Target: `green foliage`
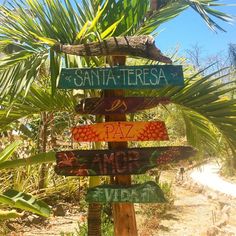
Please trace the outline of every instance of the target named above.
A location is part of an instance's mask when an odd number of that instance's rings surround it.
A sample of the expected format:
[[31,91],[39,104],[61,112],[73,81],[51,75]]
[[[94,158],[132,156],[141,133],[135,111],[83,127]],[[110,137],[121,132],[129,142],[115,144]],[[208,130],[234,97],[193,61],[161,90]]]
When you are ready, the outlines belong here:
[[19,192],[15,190],[11,189],[0,195],[0,203],[6,204],[9,206],[23,210],[26,210],[31,212],[45,217],[49,217],[51,211],[48,205],[42,201],[41,200],[37,200],[33,197],[25,193]]
[[[143,91],[145,90],[135,91],[129,91],[129,95],[135,95],[163,97],[164,96],[170,98],[172,104],[175,104],[176,108],[173,113],[179,113],[184,122],[186,135],[188,142],[199,149],[207,151],[212,154],[213,153],[218,154],[221,147],[220,142],[226,141],[234,154],[236,146],[236,125],[235,121],[236,115],[236,100],[231,98],[228,94],[236,89],[235,80],[231,81],[227,81],[229,74],[227,71],[223,75],[219,73],[224,69],[219,70],[207,75],[204,72],[209,68],[207,68],[202,71],[198,72],[193,75],[185,71],[185,85],[181,87],[164,88],[159,90]],[[171,114],[173,105],[168,105],[164,107]]]
[[22,166],[37,165],[35,164],[49,163],[54,162],[56,161],[55,152],[51,152],[53,151],[46,153],[40,153],[27,158],[23,158],[14,160],[7,161],[0,163],[0,170],[14,168],[18,168]]
[[[110,218],[106,216],[106,215],[103,210],[102,213],[102,220],[101,231],[101,235],[106,236],[112,236],[114,235],[113,224]],[[88,234],[88,228],[87,223],[83,223],[85,224],[79,225],[79,231],[78,229],[76,235],[79,236],[87,236]]]
[[[223,13],[215,11],[213,7],[219,5],[216,0],[161,0],[159,9],[149,13],[149,0],[96,0],[92,1],[86,0],[73,2],[69,0],[62,1],[58,0],[29,0],[21,1],[13,0],[10,7],[0,6],[1,23],[0,30],[0,49],[3,55],[0,59],[0,98],[1,102],[0,115],[0,130],[9,130],[15,124],[19,125],[23,134],[33,139],[30,133],[40,135],[40,112],[62,112],[55,118],[57,122],[53,130],[63,137],[70,135],[63,133],[76,102],[75,97],[80,98],[84,96],[98,96],[98,91],[84,91],[80,94],[75,95],[70,91],[66,92],[56,91],[58,76],[62,66],[69,67],[104,66],[105,62],[104,58],[83,58],[54,52],[53,47],[56,43],[69,44],[75,44],[98,41],[111,36],[153,34],[160,25],[177,16],[184,10],[191,7],[198,12],[212,30],[223,30],[209,17],[211,16],[228,21],[229,17]],[[233,150],[235,150],[235,99],[231,100],[227,97],[228,91],[233,91],[234,87],[229,84],[218,84],[222,77],[214,77],[217,73],[207,76],[202,73],[198,73],[193,76],[187,76],[186,85],[182,88],[169,88],[156,91],[138,91],[137,95],[156,96],[169,96],[175,105],[164,107],[165,112],[161,113],[167,116],[173,112],[175,117],[182,117],[180,124],[185,124],[185,129],[189,142],[195,146],[216,151],[219,146],[220,139],[224,139]],[[42,153],[35,156],[32,150],[32,156],[24,159],[7,160],[6,156],[0,166],[0,170],[5,171],[2,178],[4,185],[12,183],[22,189],[27,188],[31,191],[35,190],[38,176],[38,167],[33,168],[29,165],[45,162],[55,162],[55,152]],[[3,197],[4,201],[28,210],[32,208],[35,213],[42,210],[44,215],[48,215],[48,208],[40,204],[28,195],[18,192],[19,199],[15,197],[16,192],[10,192],[14,193]],[[77,182],[72,178],[63,179],[58,176],[56,180],[51,171],[48,175],[49,187],[42,194],[52,192],[70,190],[75,187]],[[103,225],[104,235],[113,235],[112,223],[109,221]],[[161,209],[160,204],[149,206],[147,212],[152,213]],[[164,183],[162,187],[168,196],[171,191],[171,186]],[[146,120],[154,119],[152,115],[144,112]],[[81,230],[82,235],[88,235],[84,224]],[[38,146],[34,144],[29,147],[38,151]],[[86,116],[83,121],[92,120],[95,118]],[[9,215],[16,216],[14,212],[10,212]],[[72,120],[71,125],[79,121]],[[22,122],[22,118],[27,119],[27,122]],[[45,69],[50,71],[50,79],[48,73]],[[34,207],[31,202],[37,203]],[[172,134],[176,131],[173,127]],[[149,178],[155,179],[155,175]],[[144,181],[147,177],[139,180]],[[182,134],[184,130],[179,130]]]
[[[0,195],[0,203],[11,207],[29,211],[33,213],[41,215],[47,218],[50,214],[50,210],[49,206],[42,201],[38,200],[27,194],[11,189],[10,189],[1,194]],[[29,164],[29,160],[21,159],[9,161],[8,160],[12,155],[16,149],[21,143],[20,141],[16,141],[6,147],[0,154],[0,165],[5,169],[7,165],[5,164],[7,163],[16,163],[13,165],[10,166],[12,167],[19,168],[20,162],[24,161],[22,165]],[[22,214],[18,213],[15,211],[4,211],[0,210],[0,220],[4,220],[12,218],[16,218],[22,216]],[[35,159],[35,157],[30,159],[32,161],[33,160],[38,162],[40,159],[38,155]],[[9,168],[9,164],[8,165]]]
[[13,153],[14,153],[17,148],[21,143],[21,141],[16,141],[6,147],[3,151],[0,152],[0,164],[4,162],[10,158]]
[[73,111],[76,103],[74,97],[70,93],[62,91],[57,92],[57,94],[52,97],[49,90],[44,88],[40,86],[35,85],[30,88],[29,92],[26,97],[22,94],[18,96],[10,106],[9,105],[8,101],[3,101],[2,104],[3,108],[0,111],[0,118],[1,120],[0,129],[8,128],[7,127],[9,124],[17,121],[22,118],[30,116],[34,114],[39,114],[45,111],[49,112],[60,111],[65,111],[69,112]]
[[[40,75],[40,71],[49,58],[50,64],[51,88],[52,94],[56,94],[56,87],[63,60],[65,60],[65,67],[77,66],[82,65],[81,60],[77,57],[65,55],[53,52],[53,47],[56,43],[69,44],[75,44],[100,40],[111,36],[130,35],[151,34],[163,23],[178,16],[181,12],[191,6],[204,20],[211,29],[223,30],[216,22],[212,20],[211,16],[216,17],[224,21],[230,21],[231,18],[227,15],[212,8],[212,6],[221,6],[214,0],[208,0],[206,5],[206,0],[190,0],[186,1],[180,0],[170,0],[160,1],[159,10],[149,11],[149,0],[135,0],[131,1],[125,0],[110,0],[82,1],[79,3],[75,1],[45,0],[40,1],[34,0],[28,0],[24,1],[12,0],[9,8],[6,6],[0,6],[0,15],[1,19],[0,34],[0,50],[7,54],[0,59],[0,99],[7,96],[12,99],[22,92],[27,93],[33,81],[37,81]],[[101,61],[95,57],[91,60],[85,57],[85,61],[88,66],[101,64]],[[9,48],[13,48],[10,53]]]
[[[19,213],[14,210],[8,211],[4,211],[0,210],[0,222],[4,220],[7,220],[17,218],[22,216],[24,214]],[[1,234],[1,230],[0,232]]]

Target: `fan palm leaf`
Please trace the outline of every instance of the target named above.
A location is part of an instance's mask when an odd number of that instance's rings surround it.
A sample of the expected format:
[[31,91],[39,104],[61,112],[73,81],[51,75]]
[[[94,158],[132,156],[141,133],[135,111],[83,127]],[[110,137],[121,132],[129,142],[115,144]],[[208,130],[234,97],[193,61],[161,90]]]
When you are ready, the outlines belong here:
[[220,75],[223,69],[216,71],[204,76],[202,74],[209,68],[207,68],[193,75],[188,74],[188,71],[185,71],[185,87],[169,87],[158,90],[146,91],[130,92],[130,94],[152,96],[169,97],[172,103],[176,105],[180,112],[184,120],[187,138],[189,143],[196,147],[216,153],[219,151],[219,137],[223,138],[231,148],[232,152],[235,152],[236,148],[236,99],[231,99],[230,92],[236,90],[236,84],[235,80],[231,81],[224,80],[229,77],[229,73],[226,67],[224,75]]
[[2,130],[6,129],[8,125],[21,119],[27,117],[31,116],[34,114],[39,114],[46,111],[49,112],[55,112],[62,111],[73,112],[74,108],[76,102],[74,97],[69,92],[65,92],[59,91],[55,96],[51,97],[50,90],[42,87],[38,85],[35,85],[31,87],[27,96],[22,95],[18,95],[18,97],[14,100],[10,106],[8,101],[2,103],[2,109],[0,109],[0,129]]

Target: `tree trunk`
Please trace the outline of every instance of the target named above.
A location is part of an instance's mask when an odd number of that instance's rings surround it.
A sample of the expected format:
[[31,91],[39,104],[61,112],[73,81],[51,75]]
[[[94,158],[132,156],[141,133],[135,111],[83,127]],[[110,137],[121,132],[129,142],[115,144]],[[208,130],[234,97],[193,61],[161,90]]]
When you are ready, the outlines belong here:
[[[40,133],[40,152],[46,152],[47,146],[47,128],[48,124],[47,117],[47,113],[45,112],[43,112],[41,116],[41,121],[42,123]],[[46,175],[47,169],[47,164],[43,163],[41,166],[40,171],[40,176],[38,188],[41,189],[43,189],[45,186]]]
[[[114,224],[114,235],[117,236],[137,236],[137,228],[134,207],[134,205],[130,203],[117,203],[112,205]],[[113,176],[115,177],[111,177],[111,183],[113,184],[117,184],[127,186],[131,185],[131,176]],[[104,94],[105,97],[124,96],[124,90],[106,90],[105,89]],[[120,114],[116,115],[109,115],[105,116],[105,120],[108,121],[126,121],[126,116],[123,114]],[[114,149],[119,148],[119,149],[128,147],[128,143],[126,142],[110,142],[109,144],[108,142],[109,149]],[[120,57],[119,61],[119,57],[112,58],[114,63],[115,61],[115,65],[124,65],[125,63],[124,57]]]
[[68,45],[56,44],[53,48],[55,51],[64,53],[69,54],[81,56],[124,56],[128,55],[140,57],[165,63],[172,63],[171,59],[163,55],[159,49],[155,45],[154,37],[145,35],[141,35],[139,36],[134,36],[114,37],[98,42],[89,43],[85,44],[73,45]]
[[101,204],[94,203],[90,203],[89,205],[88,212],[88,236],[101,236]]
[[[101,204],[94,203],[90,203],[88,209],[88,216],[87,220],[88,224],[88,236],[101,236]],[[98,177],[90,177],[89,183],[89,187],[94,187],[100,184],[100,178]]]

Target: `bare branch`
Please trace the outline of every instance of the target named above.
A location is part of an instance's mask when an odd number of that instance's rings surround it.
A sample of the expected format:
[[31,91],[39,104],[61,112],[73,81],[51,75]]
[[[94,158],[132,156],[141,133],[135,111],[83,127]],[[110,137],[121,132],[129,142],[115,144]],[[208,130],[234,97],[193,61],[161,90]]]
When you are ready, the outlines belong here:
[[67,45],[57,44],[52,48],[56,51],[74,55],[83,56],[125,56],[127,55],[140,57],[165,63],[172,63],[171,59],[163,55],[159,49],[155,46],[155,42],[153,36],[147,36],[143,35],[141,36],[133,36],[117,37],[113,37],[103,41],[84,44],[74,45]]

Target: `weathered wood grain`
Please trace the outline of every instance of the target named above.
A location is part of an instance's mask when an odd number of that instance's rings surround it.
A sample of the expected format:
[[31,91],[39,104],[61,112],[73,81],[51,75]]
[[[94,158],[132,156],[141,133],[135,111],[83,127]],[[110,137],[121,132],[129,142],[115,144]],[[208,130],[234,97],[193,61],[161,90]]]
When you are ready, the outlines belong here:
[[184,79],[182,66],[178,65],[143,65],[141,66],[116,66],[109,68],[64,68],[61,70],[58,88],[65,89],[155,89],[168,86],[184,86]]
[[[134,204],[130,203],[123,203],[121,204],[117,203],[112,205],[112,213],[114,224],[114,236],[138,236],[137,227],[135,216]],[[111,184],[128,186],[132,184],[131,175],[118,175],[116,176],[110,176],[110,182]],[[105,122],[120,121],[126,121],[126,114],[117,114],[115,115],[105,115]],[[125,90],[120,90],[115,89],[115,90],[103,90],[104,97],[125,96]],[[112,150],[115,149],[123,149],[128,148],[128,142],[108,142],[108,149]],[[120,66],[124,66],[126,61],[126,57],[119,56],[118,58],[113,56],[112,59],[112,65],[110,62],[110,66],[118,65]]]
[[168,136],[166,128],[164,122],[158,121],[154,121],[150,122],[111,122],[99,123],[91,125],[83,125],[76,127],[72,128],[72,134],[75,141],[80,142],[108,142],[139,141],[148,141],[152,140],[161,141],[168,140]]
[[104,115],[115,114],[121,114],[134,113],[142,110],[149,109],[153,108],[160,104],[166,105],[166,104],[170,103],[170,99],[168,98],[144,97],[111,97],[107,98],[88,98],[81,100],[80,104],[78,104],[75,108],[76,112],[80,113],[81,114],[93,114],[95,115],[100,114]]
[[120,175],[143,174],[148,170],[156,167],[185,159],[195,155],[196,151],[192,147],[188,146],[169,146],[165,147],[134,148],[117,150],[80,150],[64,151],[56,153],[57,164],[55,168],[56,173],[60,175],[71,176],[92,176],[115,175]]
[[117,202],[146,203],[162,203],[166,202],[163,191],[161,189],[156,183],[152,181],[149,181],[142,184],[137,184],[129,186],[131,187],[127,187],[116,185],[102,185],[88,189],[86,199],[87,202],[107,203],[111,202],[113,203]]
[[85,44],[74,45],[70,45],[56,44],[53,48],[55,51],[73,55],[84,56],[127,56],[127,55],[150,59],[151,60],[159,61],[165,63],[172,63],[171,59],[163,55],[159,49],[155,46],[155,42],[153,37],[148,35],[141,35],[139,36],[132,36],[114,37],[98,42],[93,42]]

